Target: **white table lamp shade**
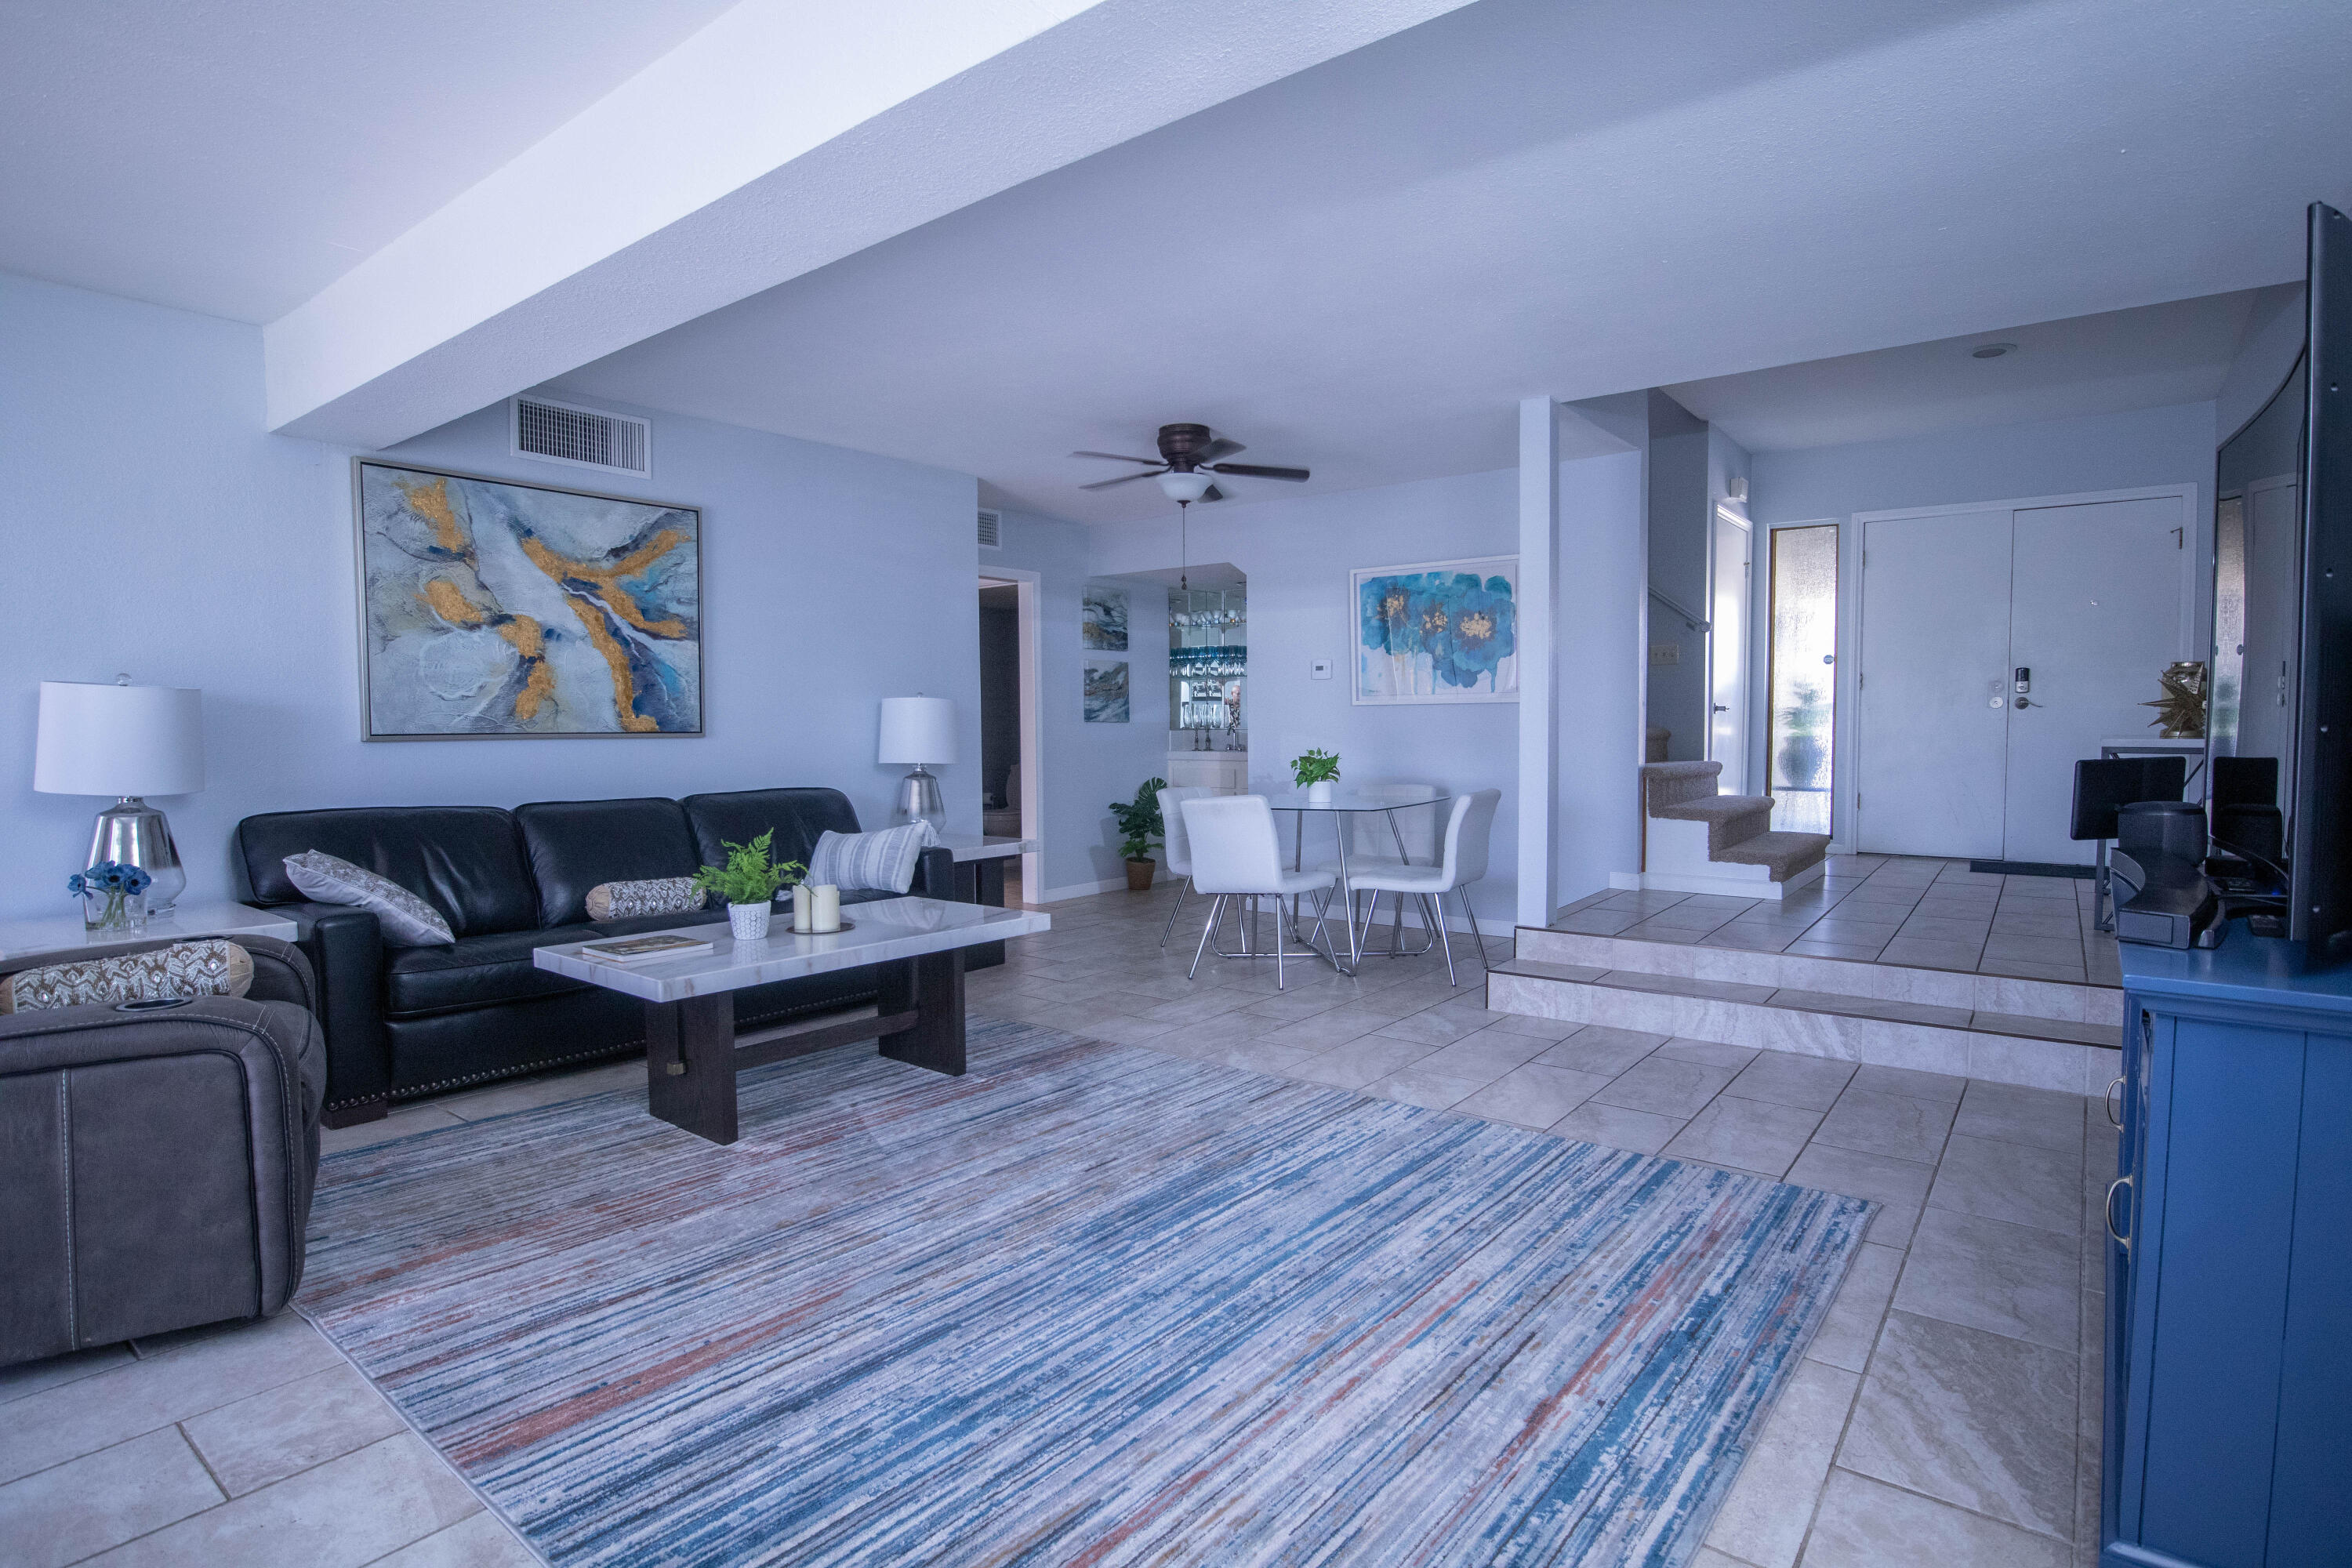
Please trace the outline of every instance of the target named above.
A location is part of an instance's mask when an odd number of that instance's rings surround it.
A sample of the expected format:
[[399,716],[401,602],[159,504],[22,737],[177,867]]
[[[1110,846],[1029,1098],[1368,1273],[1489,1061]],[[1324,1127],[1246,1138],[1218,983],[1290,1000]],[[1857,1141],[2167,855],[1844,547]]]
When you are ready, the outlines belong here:
[[113,796],[167,796],[194,793],[205,788],[201,694],[196,689],[43,681],[40,685],[33,788],[43,793]]
[[952,764],[957,759],[954,705],[951,700],[923,697],[882,699],[877,763],[882,764]]

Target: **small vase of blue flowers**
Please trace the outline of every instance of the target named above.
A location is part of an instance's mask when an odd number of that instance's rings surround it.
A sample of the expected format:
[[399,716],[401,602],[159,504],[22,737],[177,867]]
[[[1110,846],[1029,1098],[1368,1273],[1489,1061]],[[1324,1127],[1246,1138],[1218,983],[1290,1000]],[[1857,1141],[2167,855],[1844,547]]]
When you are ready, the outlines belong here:
[[139,932],[146,929],[146,895],[152,878],[142,868],[109,860],[95,864],[68,879],[68,891],[81,900],[86,932]]

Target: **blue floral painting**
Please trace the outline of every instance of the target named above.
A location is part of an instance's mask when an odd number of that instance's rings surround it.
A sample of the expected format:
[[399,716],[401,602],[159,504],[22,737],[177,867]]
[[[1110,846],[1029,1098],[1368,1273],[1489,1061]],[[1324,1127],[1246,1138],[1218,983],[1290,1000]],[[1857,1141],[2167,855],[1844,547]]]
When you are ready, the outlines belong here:
[[703,731],[698,510],[360,460],[356,475],[364,643],[365,737],[372,740],[509,736],[692,735]]
[[1366,705],[1517,700],[1517,691],[1516,601],[1517,556],[1507,556],[1355,571],[1351,574],[1356,630],[1354,702]]

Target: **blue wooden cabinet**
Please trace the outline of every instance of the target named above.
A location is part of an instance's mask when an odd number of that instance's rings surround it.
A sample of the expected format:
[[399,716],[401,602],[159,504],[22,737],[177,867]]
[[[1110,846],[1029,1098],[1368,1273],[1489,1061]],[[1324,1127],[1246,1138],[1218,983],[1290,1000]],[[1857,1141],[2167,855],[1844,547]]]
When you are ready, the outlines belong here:
[[2241,928],[2211,952],[2122,948],[2126,1018],[2124,1080],[2108,1103],[2121,1126],[2119,1173],[2107,1198],[2106,1389],[2102,1520],[2103,1568],[2316,1568],[2352,1564],[2352,965],[2310,973],[2296,944],[2252,938]]

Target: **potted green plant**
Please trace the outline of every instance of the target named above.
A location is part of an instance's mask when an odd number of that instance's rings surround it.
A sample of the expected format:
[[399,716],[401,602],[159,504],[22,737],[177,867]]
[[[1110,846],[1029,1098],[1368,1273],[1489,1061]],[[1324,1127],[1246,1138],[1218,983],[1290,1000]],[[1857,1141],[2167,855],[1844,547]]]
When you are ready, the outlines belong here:
[[805,867],[798,861],[775,863],[772,858],[772,828],[746,844],[721,841],[727,855],[724,865],[701,867],[694,875],[694,885],[704,891],[719,893],[728,904],[731,933],[738,942],[758,942],[766,937],[772,909],[772,900],[777,889],[804,874]]
[[1340,778],[1339,760],[1337,754],[1313,748],[1290,763],[1296,784],[1306,792],[1310,804],[1326,804],[1332,798],[1334,782]]
[[1780,710],[1783,740],[1778,756],[1782,782],[1790,789],[1811,790],[1826,753],[1820,732],[1830,714],[1819,687],[1812,683],[1799,683],[1793,688],[1794,704]]
[[1164,837],[1165,825],[1159,807],[1158,792],[1167,787],[1166,780],[1155,777],[1142,784],[1132,802],[1114,802],[1108,806],[1123,836],[1121,845],[1129,891],[1149,890],[1158,866],[1151,855],[1151,845]]

